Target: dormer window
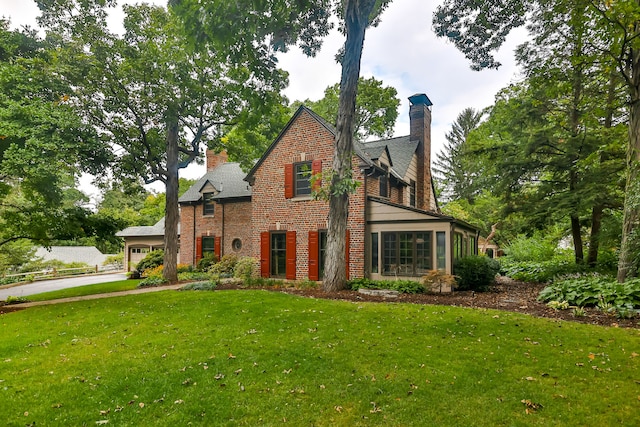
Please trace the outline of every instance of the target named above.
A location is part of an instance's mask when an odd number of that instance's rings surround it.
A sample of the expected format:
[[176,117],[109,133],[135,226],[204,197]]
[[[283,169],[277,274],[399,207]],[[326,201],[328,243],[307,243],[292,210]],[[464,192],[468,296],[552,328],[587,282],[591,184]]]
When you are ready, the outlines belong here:
[[203,215],[208,216],[213,216],[215,211],[214,193],[203,193]]
[[387,166],[383,164],[381,166],[384,171],[384,173],[380,175],[379,180],[379,186],[380,184],[379,193],[380,197],[388,198],[389,196],[389,185],[388,170],[388,166]]

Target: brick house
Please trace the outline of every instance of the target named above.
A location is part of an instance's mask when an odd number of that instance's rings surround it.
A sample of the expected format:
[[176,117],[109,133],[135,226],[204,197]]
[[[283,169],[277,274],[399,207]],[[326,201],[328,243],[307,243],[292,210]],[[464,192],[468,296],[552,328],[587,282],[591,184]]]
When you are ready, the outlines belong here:
[[[237,163],[226,162],[226,154],[207,153],[207,173],[180,198],[180,261],[194,264],[208,252],[213,252],[219,257],[231,253],[259,259],[261,276],[296,280],[322,280],[328,213],[328,202],[313,199],[310,176],[331,167],[336,132],[333,126],[303,105],[296,112],[280,134],[246,176]],[[394,138],[355,144],[352,160],[353,178],[361,184],[350,198],[346,239],[348,278],[418,278],[435,269],[451,273],[454,259],[471,254],[477,254],[478,228],[440,213],[431,176],[431,102],[425,94],[410,96],[410,135]]]

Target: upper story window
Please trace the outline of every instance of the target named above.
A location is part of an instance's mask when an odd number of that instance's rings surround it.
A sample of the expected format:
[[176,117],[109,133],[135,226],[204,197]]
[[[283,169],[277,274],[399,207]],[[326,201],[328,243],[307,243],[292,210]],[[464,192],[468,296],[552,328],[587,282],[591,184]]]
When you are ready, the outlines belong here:
[[409,202],[411,207],[416,207],[416,183],[414,180],[410,180],[409,198]]
[[379,177],[379,186],[380,184],[379,193],[380,197],[385,197],[385,198],[389,197],[389,188],[388,167],[385,165],[381,165],[385,172]]
[[296,197],[301,196],[306,196],[311,195],[311,178],[312,164],[309,160],[309,162],[303,162],[294,164],[294,193]]
[[203,196],[203,215],[208,216],[213,216],[215,211],[214,193],[204,193]]

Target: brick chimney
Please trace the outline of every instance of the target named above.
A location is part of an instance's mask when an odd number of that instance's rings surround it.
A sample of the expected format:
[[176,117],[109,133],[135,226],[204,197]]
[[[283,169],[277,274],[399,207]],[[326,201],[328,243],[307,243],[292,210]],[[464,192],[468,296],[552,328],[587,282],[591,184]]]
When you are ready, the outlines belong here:
[[225,149],[219,153],[217,153],[212,150],[207,149],[206,154],[206,161],[207,171],[210,171],[215,168],[219,165],[227,162],[228,155]]
[[418,145],[416,150],[417,158],[416,207],[425,210],[431,210],[431,192],[432,188],[431,179],[431,108],[432,104],[428,97],[424,94],[416,94],[409,97],[410,105],[410,141],[418,141]]

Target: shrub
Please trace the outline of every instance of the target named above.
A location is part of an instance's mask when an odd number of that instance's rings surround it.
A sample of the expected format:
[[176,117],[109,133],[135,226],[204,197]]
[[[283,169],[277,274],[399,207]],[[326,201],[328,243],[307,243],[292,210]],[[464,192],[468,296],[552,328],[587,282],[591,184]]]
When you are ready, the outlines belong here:
[[585,306],[598,307],[604,311],[629,313],[630,310],[640,309],[640,279],[631,280],[622,284],[617,282],[614,278],[594,273],[590,273],[556,281],[542,290],[538,297],[539,301],[548,302],[555,301],[559,302],[566,301],[573,306]]
[[241,257],[237,262],[234,271],[234,277],[247,281],[258,276],[258,260],[254,258],[250,257]]
[[500,258],[501,272],[502,274],[516,280],[527,282],[544,283],[549,282],[556,277],[569,274],[573,274],[585,272],[588,267],[576,264],[574,260],[568,257],[557,257],[547,261],[514,261],[508,258]]
[[457,282],[455,276],[440,270],[430,270],[426,275],[422,277],[422,283],[427,290],[434,291],[438,290],[441,291],[443,287],[452,289],[456,286]]
[[164,252],[163,250],[155,250],[150,252],[137,264],[136,269],[138,271],[142,274],[148,269],[157,267],[163,264]]
[[249,287],[278,287],[284,284],[283,280],[267,278],[257,277],[253,277],[243,283]]
[[189,264],[178,264],[177,267],[177,272],[178,274],[183,273],[192,272],[193,270],[193,266]]
[[207,270],[211,273],[220,275],[223,277],[232,277],[234,273],[234,269],[238,261],[237,255],[233,254],[227,254],[222,257],[220,261],[216,263]]
[[178,281],[199,280],[207,280],[211,278],[211,274],[204,272],[191,271],[187,271],[189,272],[182,272],[178,273]]
[[197,265],[196,269],[201,272],[206,271],[218,261],[217,257],[214,253],[208,252],[197,262]]
[[159,286],[166,283],[167,281],[161,275],[160,277],[156,276],[150,276],[140,281],[138,285],[137,284],[137,288],[154,287]]
[[483,256],[469,256],[456,260],[453,267],[455,276],[457,276],[457,289],[461,290],[486,291],[495,281],[495,277],[500,270],[500,264],[496,260]]
[[536,235],[529,237],[522,235],[519,236],[509,245],[504,248],[505,254],[513,260],[516,261],[546,261],[552,259],[556,253],[557,240],[552,238],[544,237],[537,233]]
[[16,304],[21,303],[28,302],[28,299],[26,297],[20,296],[7,296],[6,300],[6,304]]
[[120,253],[106,257],[106,258],[102,265],[105,266],[113,265],[119,267],[117,268],[122,268],[122,267],[124,263],[124,252],[120,252]]
[[347,287],[352,290],[357,290],[361,288],[370,289],[383,289],[394,290],[399,292],[412,294],[425,292],[425,288],[422,283],[416,281],[406,280],[372,280],[365,278],[359,278],[348,281]]
[[153,268],[149,268],[145,270],[142,274],[143,279],[144,278],[153,277],[161,277],[163,276],[163,272],[164,266],[160,265]]
[[219,284],[219,280],[210,280],[206,281],[203,281],[191,283],[186,285],[181,288],[181,290],[185,290],[206,291],[211,291],[215,289]]

